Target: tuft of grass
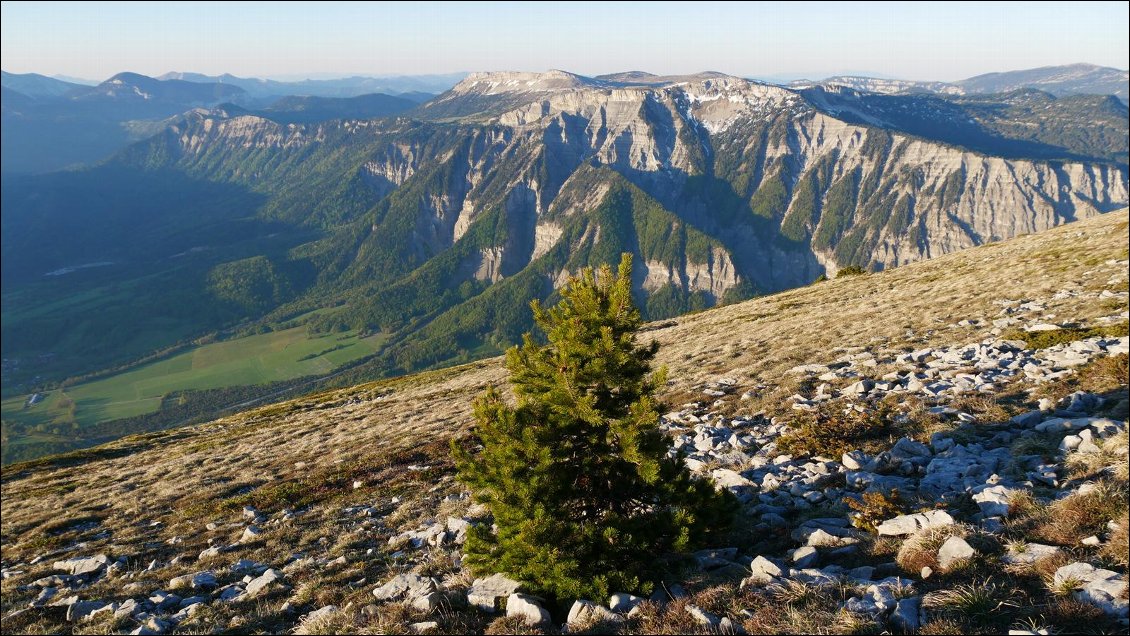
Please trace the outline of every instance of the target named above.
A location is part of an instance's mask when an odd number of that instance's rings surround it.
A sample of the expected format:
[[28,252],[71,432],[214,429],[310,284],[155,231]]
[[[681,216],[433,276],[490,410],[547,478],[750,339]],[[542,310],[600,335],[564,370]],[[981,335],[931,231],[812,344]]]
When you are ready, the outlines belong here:
[[904,571],[916,575],[925,567],[929,567],[934,570],[941,569],[937,560],[938,551],[948,538],[956,536],[965,538],[968,534],[967,528],[960,525],[950,525],[919,530],[904,541],[896,557],[896,562]]
[[487,626],[483,633],[489,636],[494,635],[538,635],[552,633],[543,626],[532,626],[527,624],[524,618],[503,616],[495,619]]
[[1088,492],[1074,494],[1044,506],[1034,502],[1013,503],[1017,511],[1013,521],[1013,527],[1040,542],[1070,547],[1074,547],[1084,538],[1101,533],[1105,530],[1108,522],[1119,518],[1126,513],[1128,506],[1128,495],[1124,484],[1118,484],[1108,480],[1097,481],[1094,488]]
[[960,584],[925,595],[923,605],[962,622],[967,622],[977,626],[983,626],[1010,620],[1012,609],[1019,607],[1020,591],[1011,586],[995,582],[990,578],[983,580]]
[[1116,526],[1111,532],[1100,553],[1103,557],[1126,568],[1130,563],[1130,514],[1126,510],[1116,522]]

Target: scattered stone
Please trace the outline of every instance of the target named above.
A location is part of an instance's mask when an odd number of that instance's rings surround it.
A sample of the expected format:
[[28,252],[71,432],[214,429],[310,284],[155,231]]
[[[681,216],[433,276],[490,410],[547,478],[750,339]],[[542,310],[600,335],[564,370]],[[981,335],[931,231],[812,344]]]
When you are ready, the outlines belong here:
[[752,575],[750,578],[753,583],[764,585],[770,583],[776,578],[782,576],[783,572],[781,568],[767,558],[759,555],[752,560],[751,565]]
[[372,593],[378,600],[386,601],[399,599],[404,597],[413,598],[421,597],[436,591],[437,587],[435,580],[417,575],[405,573],[397,575],[384,584],[374,589]]
[[89,600],[91,601],[77,601],[67,605],[66,618],[67,622],[76,622],[85,618],[106,605],[104,601]]
[[1010,564],[1031,564],[1042,558],[1054,556],[1060,553],[1060,549],[1054,546],[1035,543],[1022,543],[1009,545],[1007,552],[1001,556],[1001,560],[1005,563]]
[[803,546],[792,551],[790,558],[797,568],[807,568],[815,565],[819,558],[819,554],[817,548],[810,546]]
[[716,615],[691,604],[686,604],[685,610],[698,624],[710,627],[714,627],[718,625],[721,619]]
[[898,600],[890,617],[890,622],[899,630],[905,633],[913,633],[917,631],[921,624],[921,605],[922,599],[919,595]]
[[437,591],[417,596],[412,599],[412,607],[424,613],[430,613],[439,608],[445,599],[445,595]]
[[628,613],[645,600],[643,598],[627,593],[618,593],[611,596],[609,602],[609,606],[611,610],[620,613]]
[[263,530],[254,525],[249,525],[244,530],[239,541],[241,543],[247,543],[255,541],[262,536]]
[[1008,514],[1011,497],[1015,491],[1012,489],[1002,485],[994,485],[986,487],[979,492],[973,495],[973,499],[978,505],[982,513],[985,517],[1004,516]]
[[956,521],[945,510],[932,510],[924,513],[901,515],[884,521],[877,526],[877,533],[882,536],[904,536],[912,534],[922,529],[953,525]]
[[567,616],[566,624],[571,627],[580,626],[590,626],[602,623],[621,623],[626,619],[607,608],[591,601],[579,599],[574,602]]
[[329,605],[311,612],[301,617],[298,624],[305,625],[309,625],[327,619],[337,612],[338,608],[334,605]]

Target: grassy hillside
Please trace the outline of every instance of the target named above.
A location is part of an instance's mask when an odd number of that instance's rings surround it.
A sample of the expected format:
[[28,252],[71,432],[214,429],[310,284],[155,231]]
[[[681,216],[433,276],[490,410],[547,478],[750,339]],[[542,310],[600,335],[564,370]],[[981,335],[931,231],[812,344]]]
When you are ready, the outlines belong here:
[[[299,550],[311,564],[288,571],[290,589],[221,609],[209,609],[178,629],[208,629],[206,621],[221,620],[233,630],[285,631],[295,627],[296,616],[277,609],[288,597],[309,610],[328,605],[360,607],[372,602],[371,589],[408,565],[439,573],[452,571],[443,551],[404,552],[392,536],[429,518],[444,519],[462,506],[451,472],[448,441],[468,429],[473,396],[506,380],[498,359],[318,394],[249,411],[200,426],[125,438],[104,446],[5,467],[2,473],[4,563],[9,568],[82,542],[81,554],[127,555],[146,591],[173,576],[200,571],[211,561],[194,556],[214,542],[231,543],[241,530],[240,511],[247,504],[275,517],[267,537],[245,542],[214,563],[242,558],[277,565]],[[1004,307],[1038,299],[1035,318],[1088,325],[1127,311],[1128,213],[1121,211],[1038,234],[976,248],[880,273],[842,278],[650,325],[643,337],[657,339],[670,382],[663,396],[674,405],[705,398],[702,387],[722,376],[733,378],[737,389],[714,405],[716,410],[796,416],[784,398],[801,390],[791,367],[867,350],[880,359],[928,346],[974,342],[1003,333],[992,325]],[[32,598],[20,586],[46,574],[45,566],[20,565],[21,573],[3,580],[4,629],[29,631],[69,629],[55,611],[10,614]],[[442,613],[443,629],[480,631],[491,618]],[[399,629],[424,618],[406,606],[402,613],[365,629]],[[125,599],[117,579],[108,579],[82,594]],[[140,571],[151,559],[163,564],[181,554],[193,555],[151,573]],[[371,506],[372,514],[358,525],[348,515]]]

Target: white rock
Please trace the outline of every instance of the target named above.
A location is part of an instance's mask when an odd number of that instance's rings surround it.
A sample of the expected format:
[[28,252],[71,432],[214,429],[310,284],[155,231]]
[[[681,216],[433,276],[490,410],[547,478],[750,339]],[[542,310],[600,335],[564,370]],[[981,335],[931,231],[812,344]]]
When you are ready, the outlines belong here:
[[752,560],[751,565],[752,576],[753,582],[761,584],[767,584],[773,581],[774,578],[782,576],[783,572],[781,568],[767,558],[759,555]]

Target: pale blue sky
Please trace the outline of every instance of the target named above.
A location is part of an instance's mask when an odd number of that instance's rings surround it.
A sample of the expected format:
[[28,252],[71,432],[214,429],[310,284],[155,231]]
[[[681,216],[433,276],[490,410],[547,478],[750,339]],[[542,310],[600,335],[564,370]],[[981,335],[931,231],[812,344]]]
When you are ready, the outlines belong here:
[[155,75],[174,70],[266,77],[280,76],[414,74],[485,70],[541,70],[559,68],[589,75],[640,69],[661,74],[714,70],[750,77],[819,77],[848,72],[914,79],[954,80],[986,72],[1085,62],[1126,69],[1130,61],[1130,2],[1061,3],[648,3],[373,3],[91,3],[3,2],[0,23],[0,64],[8,72],[34,72],[100,79],[125,70]]

